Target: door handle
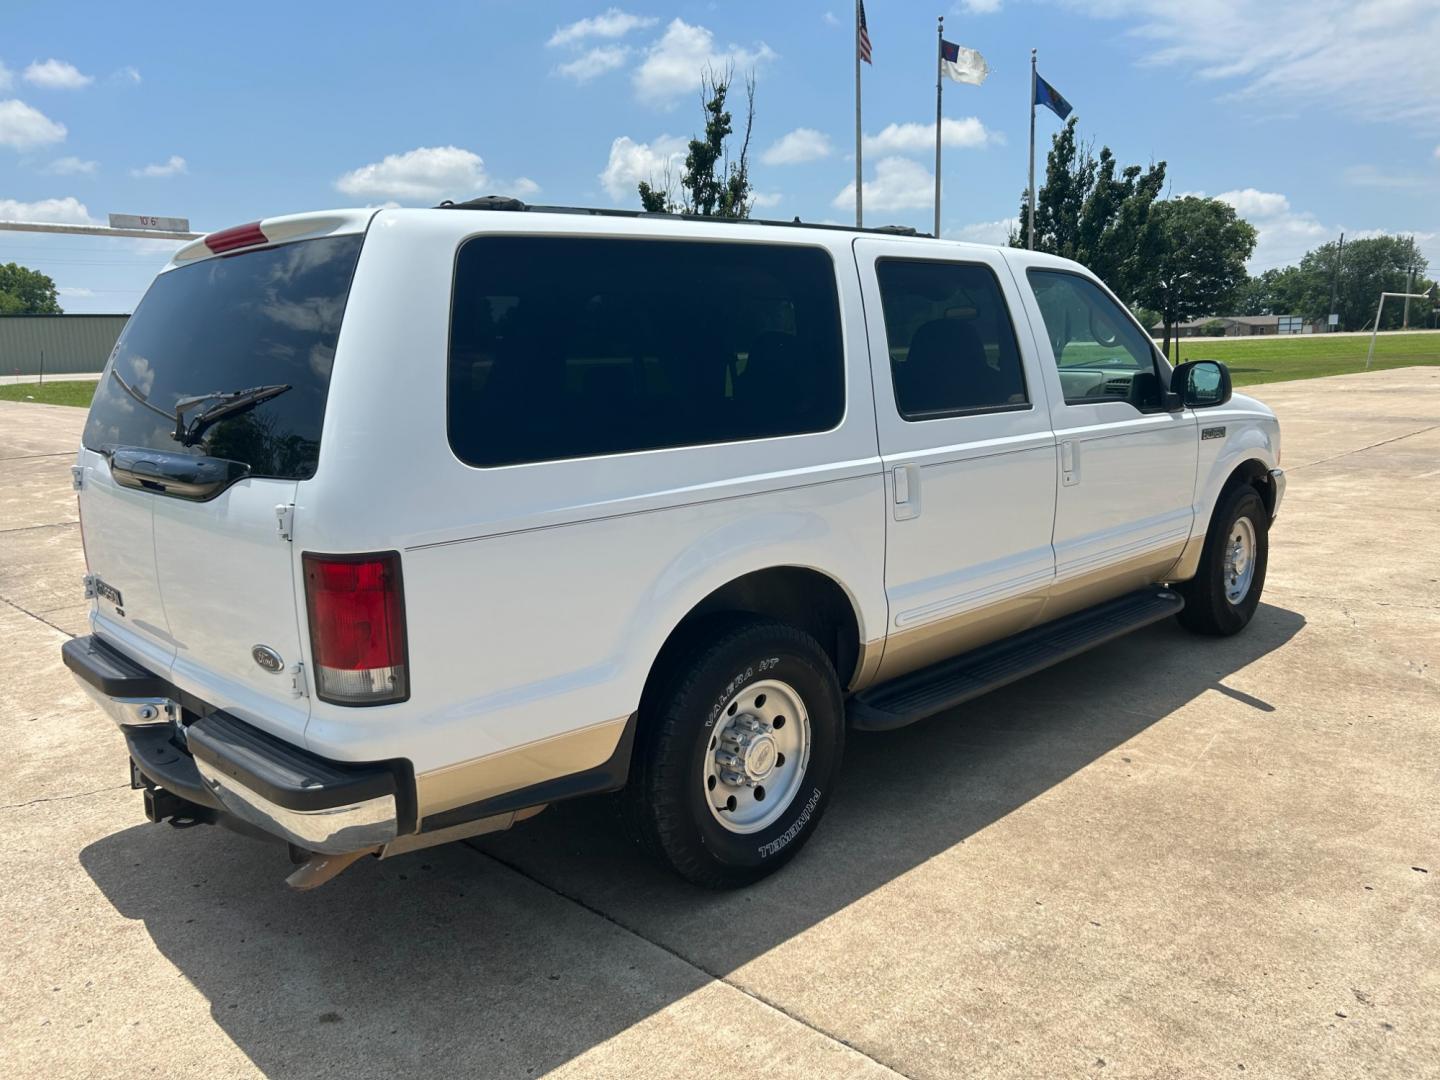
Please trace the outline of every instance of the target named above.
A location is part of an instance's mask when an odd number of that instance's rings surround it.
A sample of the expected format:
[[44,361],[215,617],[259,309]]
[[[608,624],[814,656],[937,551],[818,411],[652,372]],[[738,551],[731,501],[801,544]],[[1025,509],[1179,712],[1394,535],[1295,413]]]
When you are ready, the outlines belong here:
[[920,515],[920,481],[918,468],[913,465],[898,465],[892,469],[894,519],[898,521],[912,519]]
[[1060,466],[1063,486],[1077,486],[1080,481],[1080,443],[1075,440],[1065,440],[1060,443]]

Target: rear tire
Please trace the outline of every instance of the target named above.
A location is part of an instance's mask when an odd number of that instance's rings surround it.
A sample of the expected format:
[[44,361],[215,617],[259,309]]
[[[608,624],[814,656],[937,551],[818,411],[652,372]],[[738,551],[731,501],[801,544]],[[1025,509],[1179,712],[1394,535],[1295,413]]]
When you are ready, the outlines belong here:
[[640,844],[690,882],[710,888],[731,888],[755,882],[789,862],[814,832],[829,801],[843,749],[844,715],[840,686],[829,657],[813,638],[792,626],[760,617],[716,621],[713,633],[692,639],[692,646],[674,657],[641,706],[639,736],[630,783],[621,796],[622,817]]
[[1246,627],[1258,607],[1267,571],[1269,518],[1260,495],[1248,484],[1235,487],[1221,499],[1211,520],[1197,574],[1192,580],[1174,586],[1187,603],[1177,619],[1192,632],[1213,636],[1230,636]]

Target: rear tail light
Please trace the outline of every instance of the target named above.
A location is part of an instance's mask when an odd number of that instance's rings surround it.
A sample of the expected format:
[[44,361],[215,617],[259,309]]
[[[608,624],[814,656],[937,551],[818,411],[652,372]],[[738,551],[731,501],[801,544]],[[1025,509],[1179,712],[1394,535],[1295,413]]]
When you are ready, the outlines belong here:
[[321,700],[341,705],[371,705],[398,702],[408,698],[408,672],[401,567],[398,551],[363,555],[322,555],[305,553],[302,557],[311,644],[318,694]]

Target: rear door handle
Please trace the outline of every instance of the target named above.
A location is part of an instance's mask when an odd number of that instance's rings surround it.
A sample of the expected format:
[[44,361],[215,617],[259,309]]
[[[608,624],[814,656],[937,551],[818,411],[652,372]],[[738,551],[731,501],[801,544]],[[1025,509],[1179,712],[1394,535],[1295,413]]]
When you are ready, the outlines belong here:
[[1060,466],[1063,486],[1077,486],[1080,481],[1080,450],[1078,440],[1067,440],[1060,443]]
[[912,519],[920,515],[920,480],[918,468],[913,465],[898,465],[892,469],[893,513],[896,521]]

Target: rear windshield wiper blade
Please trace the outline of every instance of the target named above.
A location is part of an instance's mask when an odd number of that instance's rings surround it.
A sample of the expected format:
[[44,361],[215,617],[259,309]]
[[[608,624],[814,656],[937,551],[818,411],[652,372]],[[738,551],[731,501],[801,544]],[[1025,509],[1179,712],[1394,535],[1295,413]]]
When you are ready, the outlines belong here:
[[[178,400],[175,406],[174,417],[176,425],[173,437],[184,446],[194,445],[209,427],[221,420],[253,408],[266,401],[292,389],[291,384],[274,384],[227,392],[216,392]],[[189,409],[206,402],[214,402],[186,422],[185,414]]]
[[118,383],[127,394],[144,407],[170,420],[176,419],[174,414],[153,404],[126,381],[113,367],[110,372],[111,377]]

